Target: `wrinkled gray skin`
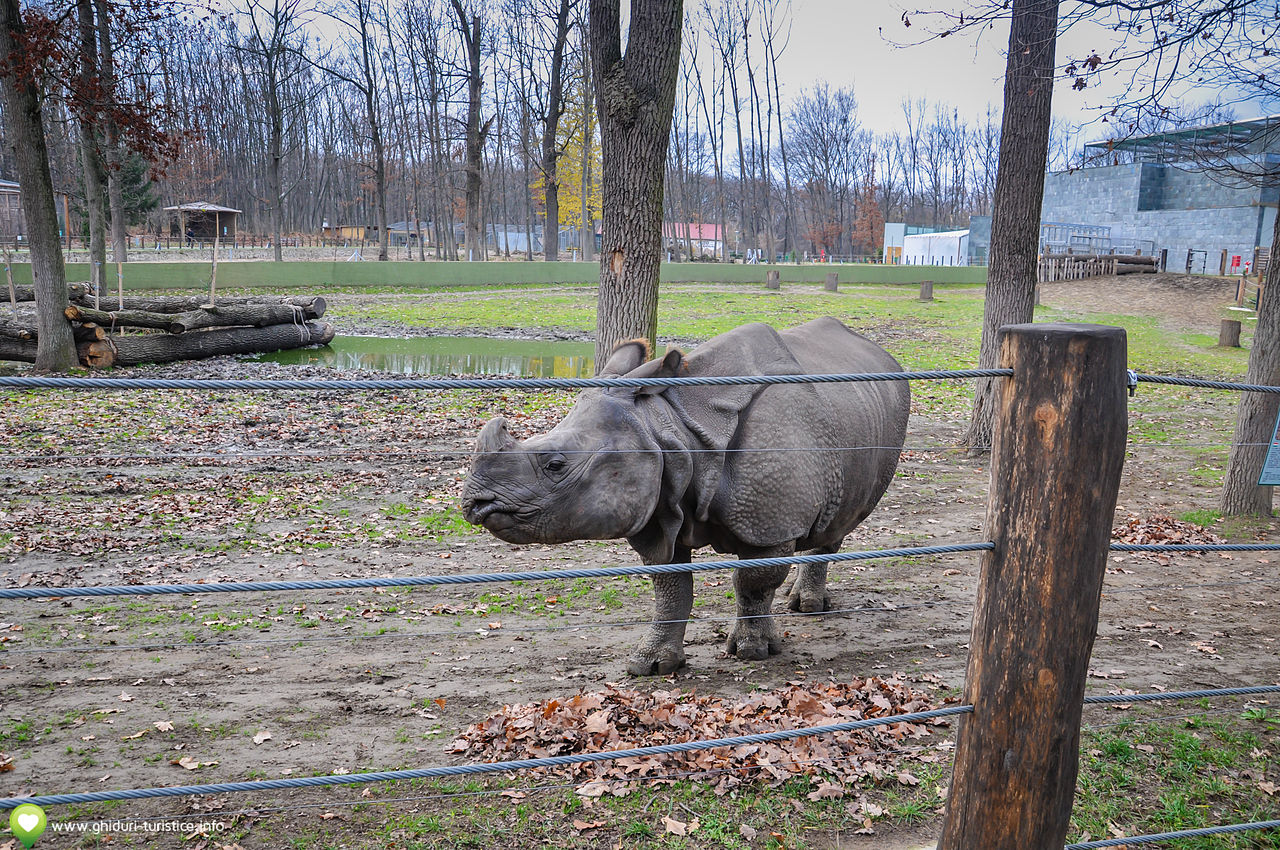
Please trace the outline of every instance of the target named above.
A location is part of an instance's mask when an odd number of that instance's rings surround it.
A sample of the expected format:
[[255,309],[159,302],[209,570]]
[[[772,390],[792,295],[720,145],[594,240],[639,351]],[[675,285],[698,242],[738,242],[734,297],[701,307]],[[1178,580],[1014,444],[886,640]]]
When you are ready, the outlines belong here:
[[[878,502],[894,475],[910,409],[907,382],[891,382],[586,390],[564,420],[548,433],[517,444],[500,416],[483,427],[463,496],[465,517],[510,543],[556,543],[584,539],[626,538],[647,564],[689,563],[692,551],[705,546],[746,559],[789,556],[800,550],[832,554]],[[832,318],[822,318],[780,333],[765,324],[745,325],[709,340],[686,357],[678,350],[646,363],[647,346],[640,342],[624,343],[615,351],[600,374],[626,377],[803,374],[901,371],[889,353]],[[631,675],[667,674],[685,664],[683,638],[694,595],[692,573],[655,575],[656,621],[627,665]],[[789,572],[784,568],[740,568],[733,573],[738,619],[727,642],[727,652],[748,660],[764,659],[779,650],[779,635],[769,615],[775,593]],[[790,609],[808,612],[828,610],[827,563],[800,566],[789,595]]]

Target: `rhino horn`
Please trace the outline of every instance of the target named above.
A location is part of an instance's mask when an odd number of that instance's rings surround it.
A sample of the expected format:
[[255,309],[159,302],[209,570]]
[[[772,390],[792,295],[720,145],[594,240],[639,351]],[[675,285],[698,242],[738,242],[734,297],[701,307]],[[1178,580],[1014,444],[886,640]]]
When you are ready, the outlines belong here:
[[511,436],[507,429],[507,420],[500,416],[492,419],[483,427],[477,438],[477,451],[483,453],[501,452],[512,448],[516,442]]

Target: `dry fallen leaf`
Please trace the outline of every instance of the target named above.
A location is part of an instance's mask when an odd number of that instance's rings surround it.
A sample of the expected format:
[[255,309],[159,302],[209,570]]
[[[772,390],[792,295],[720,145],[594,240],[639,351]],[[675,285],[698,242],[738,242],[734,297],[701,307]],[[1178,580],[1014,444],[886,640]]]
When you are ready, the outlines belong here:
[[158,731],[165,732],[173,731],[175,729],[171,721],[156,721],[153,725]]
[[824,782],[814,791],[809,793],[807,796],[810,801],[816,801],[826,799],[839,799],[843,797],[845,793],[844,789],[840,786],[828,782]]
[[1277,791],[1277,784],[1268,781],[1258,783],[1258,788],[1269,796],[1274,796]]
[[604,820],[598,821],[588,822],[578,819],[573,819],[573,827],[579,832],[595,829],[605,825],[609,822]]
[[741,824],[739,828],[739,833],[748,841],[752,841],[758,833],[756,829],[746,824]]
[[254,735],[253,740],[254,745],[260,745],[266,741],[272,739],[272,735],[270,732],[263,730]]
[[124,702],[133,701],[134,697],[126,692],[122,691],[118,698],[119,700]]
[[596,798],[601,797],[608,792],[608,787],[607,783],[601,780],[594,780],[576,788],[577,795],[588,798]]

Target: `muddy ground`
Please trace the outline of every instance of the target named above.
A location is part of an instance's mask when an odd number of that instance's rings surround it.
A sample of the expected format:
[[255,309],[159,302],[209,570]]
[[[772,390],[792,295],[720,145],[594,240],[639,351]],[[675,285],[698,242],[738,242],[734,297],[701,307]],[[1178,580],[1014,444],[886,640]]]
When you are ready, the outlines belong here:
[[[651,593],[642,578],[609,581],[341,591],[0,602],[5,742],[14,770],[0,773],[0,795],[157,786],[457,763],[444,749],[458,731],[504,704],[560,697],[624,678],[623,664],[650,614]],[[636,563],[634,553],[616,542],[516,547],[459,526],[452,512],[474,434],[489,416],[503,412],[526,435],[555,421],[566,402],[555,395],[443,396],[426,403],[410,394],[270,396],[184,393],[173,407],[118,395],[70,396],[63,412],[6,413],[13,436],[0,459],[0,584],[48,586],[417,575]],[[732,612],[727,573],[697,574],[695,618],[688,631],[688,667],[671,678],[642,681],[646,687],[682,686],[733,698],[796,680],[899,674],[940,695],[961,687],[979,558],[956,556],[832,566],[833,614],[806,617],[777,609],[787,639],[782,654],[756,664],[725,657],[722,647]],[[1089,683],[1090,692],[1226,687],[1280,682],[1275,558],[1262,554],[1115,558],[1110,562]],[[980,540],[988,486],[986,463],[957,451],[961,420],[916,412],[896,481],[875,513],[845,544],[853,549]],[[1132,419],[1175,427],[1182,441],[1134,438],[1124,475],[1117,520],[1214,508],[1217,488],[1185,431],[1211,422],[1214,440],[1236,409],[1231,395],[1143,388],[1132,402]],[[1125,279],[1052,285],[1044,298],[1102,312],[1131,312],[1135,298],[1173,323],[1223,304],[1218,290]],[[111,816],[222,815],[245,807],[315,804],[336,809],[361,795],[357,787],[248,800],[236,795],[120,805]],[[319,376],[321,371],[214,360],[145,374]],[[271,836],[318,815],[312,809],[263,816],[244,846],[276,846]],[[1280,540],[1273,522],[1223,530],[1236,539]],[[142,417],[162,432],[133,435],[129,417]],[[1114,710],[1090,709],[1085,723],[1110,723]],[[863,846],[891,846],[883,834]]]

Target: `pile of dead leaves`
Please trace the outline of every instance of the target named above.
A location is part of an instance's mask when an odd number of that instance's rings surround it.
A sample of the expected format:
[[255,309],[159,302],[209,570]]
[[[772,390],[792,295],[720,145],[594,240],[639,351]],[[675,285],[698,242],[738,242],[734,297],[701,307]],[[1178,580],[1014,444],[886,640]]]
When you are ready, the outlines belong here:
[[1155,514],[1148,516],[1130,515],[1124,523],[1113,528],[1112,539],[1117,542],[1133,544],[1207,544],[1224,542],[1223,538],[1197,524],[1178,520],[1167,514]]
[[[783,687],[736,702],[674,690],[647,693],[608,685],[604,690],[536,703],[506,706],[482,722],[470,726],[453,742],[448,751],[479,759],[496,761],[643,747],[793,729],[930,710],[936,706],[928,694],[911,689],[903,680],[871,678],[842,683],[792,682]],[[569,769],[583,796],[625,795],[646,782],[673,782],[683,777],[713,780],[717,794],[760,780],[778,784],[797,776],[811,776],[822,797],[843,797],[845,786],[865,778],[914,785],[919,781],[898,765],[904,756],[913,755],[917,761],[938,761],[946,756],[933,748],[906,745],[931,734],[926,724],[895,723],[866,730],[721,749],[575,765]],[[942,718],[932,725],[947,725]]]

